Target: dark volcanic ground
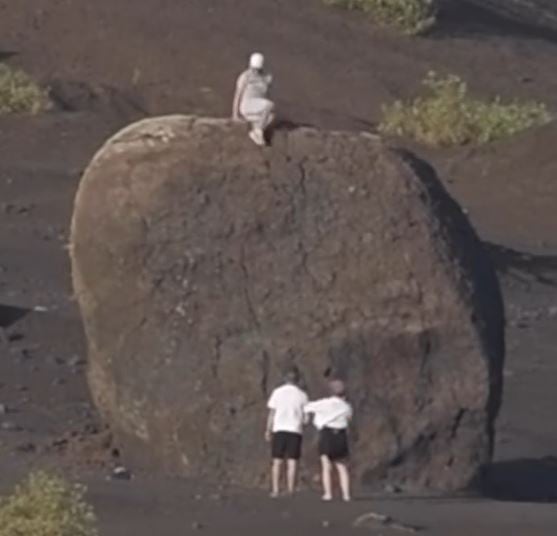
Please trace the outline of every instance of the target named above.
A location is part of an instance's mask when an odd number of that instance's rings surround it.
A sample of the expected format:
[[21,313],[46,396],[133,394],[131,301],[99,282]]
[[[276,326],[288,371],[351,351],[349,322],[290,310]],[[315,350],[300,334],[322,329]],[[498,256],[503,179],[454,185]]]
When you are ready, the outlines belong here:
[[[280,534],[287,532],[346,534],[356,516],[371,510],[392,514],[400,521],[425,526],[427,535],[554,535],[557,515],[552,503],[557,495],[557,429],[554,425],[557,323],[557,174],[554,154],[557,132],[553,124],[513,140],[481,148],[440,151],[412,148],[434,164],[449,190],[465,208],[487,245],[501,276],[508,316],[505,397],[498,425],[496,456],[483,497],[421,500],[391,496],[324,508],[312,494],[293,502],[272,503],[259,496],[138,474],[131,482],[105,481],[116,459],[106,432],[99,428],[89,401],[84,378],[85,354],[80,323],[70,289],[67,243],[73,197],[83,168],[106,137],[137,116],[173,112],[227,115],[233,82],[248,52],[257,47],[267,53],[277,80],[277,99],[284,116],[295,122],[334,128],[374,129],[382,102],[414,93],[423,74],[430,68],[458,73],[469,79],[475,92],[485,95],[525,96],[541,99],[557,110],[557,44],[550,38],[533,38],[531,30],[492,19],[453,22],[433,38],[410,40],[379,31],[360,18],[324,9],[317,0],[244,0],[239,14],[236,0],[133,0],[85,2],[66,0],[0,2],[0,57],[26,68],[56,90],[58,110],[38,117],[0,117],[0,323],[5,337],[0,343],[0,484],[5,490],[32,466],[62,466],[91,484],[91,498],[98,507],[103,535],[175,535],[199,531],[213,535],[234,532]],[[401,532],[383,528],[371,534],[395,534]]]

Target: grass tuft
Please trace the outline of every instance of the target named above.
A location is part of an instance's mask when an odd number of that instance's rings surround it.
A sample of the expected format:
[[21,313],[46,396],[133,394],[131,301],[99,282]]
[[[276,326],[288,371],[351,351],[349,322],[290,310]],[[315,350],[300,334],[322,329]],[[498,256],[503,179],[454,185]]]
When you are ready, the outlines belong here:
[[334,6],[350,10],[358,10],[369,14],[381,24],[396,28],[404,33],[412,35],[423,33],[431,28],[436,23],[437,7],[438,0],[322,0],[328,5]]
[[92,509],[84,500],[85,489],[81,486],[68,483],[64,479],[41,472],[37,472],[30,475],[24,483],[16,487],[12,495],[0,500],[0,536],[96,536],[95,517]]
[[471,143],[481,144],[512,136],[527,129],[545,124],[553,119],[545,104],[533,101],[505,103],[499,98],[489,101],[478,100],[470,96],[467,85],[462,79],[454,75],[442,77],[431,71],[423,82],[427,94],[409,102],[398,101],[391,105],[383,107],[383,120],[379,128],[384,134],[409,137],[420,142],[436,146],[451,146]]
[[12,113],[27,113],[36,114],[48,107],[48,99],[45,91],[23,71],[9,67],[5,64],[0,63],[0,115]]

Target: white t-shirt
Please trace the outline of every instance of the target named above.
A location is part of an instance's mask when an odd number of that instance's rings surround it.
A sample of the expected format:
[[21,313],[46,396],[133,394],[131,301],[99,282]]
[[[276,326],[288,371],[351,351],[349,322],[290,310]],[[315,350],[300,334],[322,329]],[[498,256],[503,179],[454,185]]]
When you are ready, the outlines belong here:
[[286,384],[275,389],[270,396],[268,403],[268,408],[275,411],[272,432],[283,432],[302,433],[304,421],[304,408],[308,401],[308,397],[306,393],[297,386],[290,384]]
[[320,430],[324,427],[336,429],[343,429],[347,428],[353,413],[351,405],[346,401],[339,397],[333,396],[308,403],[304,408],[304,412],[314,414],[313,422],[316,428]]

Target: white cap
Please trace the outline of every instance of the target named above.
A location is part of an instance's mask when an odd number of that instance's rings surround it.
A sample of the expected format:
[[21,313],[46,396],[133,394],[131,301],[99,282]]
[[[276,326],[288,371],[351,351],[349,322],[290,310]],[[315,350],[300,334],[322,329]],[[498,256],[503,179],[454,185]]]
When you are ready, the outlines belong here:
[[250,68],[259,70],[263,68],[264,64],[264,56],[260,53],[253,53],[250,57],[249,64]]

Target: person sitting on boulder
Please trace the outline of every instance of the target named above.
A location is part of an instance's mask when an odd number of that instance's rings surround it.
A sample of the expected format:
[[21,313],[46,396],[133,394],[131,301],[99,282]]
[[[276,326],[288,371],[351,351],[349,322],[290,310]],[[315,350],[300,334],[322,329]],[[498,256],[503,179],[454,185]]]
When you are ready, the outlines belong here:
[[313,423],[319,431],[319,439],[318,446],[322,470],[323,500],[328,501],[333,499],[332,486],[332,468],[334,464],[338,474],[343,500],[349,502],[351,498],[350,487],[350,477],[347,463],[349,456],[349,447],[347,433],[347,429],[352,417],[353,411],[351,406],[346,399],[344,382],[336,379],[329,382],[330,397],[308,403],[303,410],[307,414],[313,414]]
[[295,492],[298,462],[301,456],[303,427],[305,418],[304,413],[304,407],[308,402],[308,395],[299,387],[300,375],[297,368],[292,368],[285,373],[284,384],[273,391],[267,403],[269,411],[265,436],[266,441],[271,442],[271,452],[272,462],[271,475],[272,485],[271,498],[279,497],[280,487],[280,479],[283,461],[287,461],[287,490],[290,495]]
[[252,141],[258,145],[262,146],[266,144],[265,137],[265,131],[274,119],[274,103],[267,98],[272,79],[272,76],[263,70],[265,61],[263,55],[259,53],[252,53],[249,62],[249,68],[240,75],[237,81],[233,104],[232,118],[237,121],[244,120],[251,124],[249,135]]

